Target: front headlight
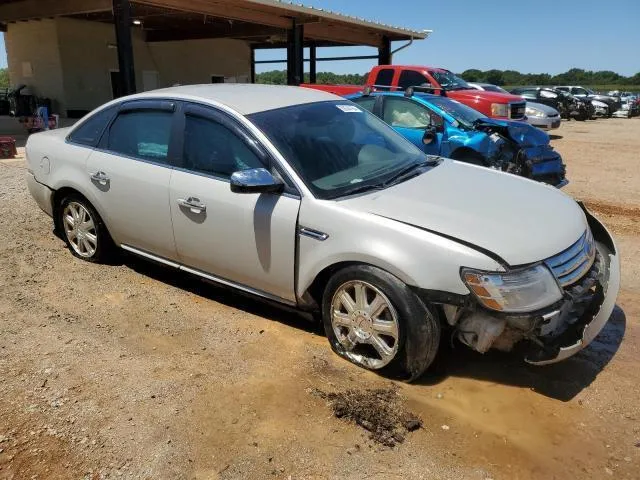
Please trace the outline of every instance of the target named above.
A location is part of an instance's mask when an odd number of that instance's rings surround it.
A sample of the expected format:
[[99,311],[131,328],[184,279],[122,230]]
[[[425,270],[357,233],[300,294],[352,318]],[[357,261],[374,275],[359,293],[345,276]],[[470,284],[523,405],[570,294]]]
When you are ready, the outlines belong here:
[[493,117],[508,117],[509,115],[509,106],[505,104],[492,103],[491,106],[491,112]]
[[461,274],[463,281],[483,306],[496,311],[517,313],[522,312],[531,312],[548,306],[560,300],[563,296],[562,292],[550,270],[545,265],[540,264],[517,271],[503,273],[493,272],[486,272],[470,269],[462,269]]
[[525,114],[528,116],[539,117],[545,117],[545,113],[536,109],[535,109],[528,107],[527,107],[525,111]]

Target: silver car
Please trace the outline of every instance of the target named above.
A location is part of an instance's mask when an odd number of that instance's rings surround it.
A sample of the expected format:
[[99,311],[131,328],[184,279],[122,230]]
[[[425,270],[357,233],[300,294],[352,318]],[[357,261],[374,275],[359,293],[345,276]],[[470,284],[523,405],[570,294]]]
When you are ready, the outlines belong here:
[[[558,111],[552,107],[536,102],[527,101],[525,113],[526,117],[526,122],[534,126],[544,130],[549,130],[559,128],[561,124],[561,117]],[[469,83],[469,85],[475,89],[485,91],[490,91],[509,94],[509,92],[498,86],[487,83],[479,83]]]
[[433,360],[443,335],[452,335],[479,352],[525,345],[527,361],[542,364],[563,360],[589,344],[610,317],[619,288],[619,259],[614,241],[603,225],[581,205],[554,188],[510,174],[424,154],[378,118],[353,103],[322,91],[290,87],[228,84],[175,87],[119,99],[97,109],[72,128],[31,135],[26,148],[29,167],[28,186],[38,205],[50,215],[73,255],[89,262],[105,261],[119,248],[220,284],[321,315],[332,350],[353,363],[392,376],[413,379],[421,375]]

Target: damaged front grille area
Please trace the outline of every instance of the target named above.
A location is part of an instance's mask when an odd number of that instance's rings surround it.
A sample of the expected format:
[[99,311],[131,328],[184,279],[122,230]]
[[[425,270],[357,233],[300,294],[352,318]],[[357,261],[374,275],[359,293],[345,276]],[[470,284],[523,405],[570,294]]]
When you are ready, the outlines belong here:
[[561,286],[564,288],[573,284],[580,280],[589,270],[593,264],[596,254],[596,250],[594,240],[591,231],[587,228],[579,240],[567,249],[557,255],[546,260],[545,264],[549,267]]

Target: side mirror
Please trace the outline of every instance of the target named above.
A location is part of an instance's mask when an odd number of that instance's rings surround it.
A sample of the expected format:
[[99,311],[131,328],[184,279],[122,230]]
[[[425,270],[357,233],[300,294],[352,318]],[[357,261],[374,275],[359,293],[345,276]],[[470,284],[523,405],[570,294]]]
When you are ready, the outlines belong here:
[[284,184],[281,180],[277,179],[267,170],[263,168],[250,169],[235,172],[231,175],[230,182],[230,187],[232,192],[237,193],[281,193],[284,189]]
[[424,145],[428,145],[435,141],[437,138],[437,131],[435,126],[430,126],[425,129],[422,141]]

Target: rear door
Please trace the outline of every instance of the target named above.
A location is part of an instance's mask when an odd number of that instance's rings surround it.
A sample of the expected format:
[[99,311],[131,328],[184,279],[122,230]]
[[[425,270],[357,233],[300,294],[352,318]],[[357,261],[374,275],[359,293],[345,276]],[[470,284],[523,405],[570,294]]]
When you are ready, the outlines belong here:
[[264,149],[238,122],[226,114],[213,108],[186,104],[180,119],[181,145],[179,166],[174,170],[170,186],[170,206],[179,261],[194,271],[254,292],[295,302],[294,281],[297,219],[300,202],[300,195],[291,189],[282,194],[245,194],[233,193],[230,188],[230,177],[233,172],[253,168],[265,168],[282,177]]
[[176,259],[176,252],[169,206],[169,181],[171,176],[172,130],[176,106],[174,102],[155,100],[139,100],[123,104],[88,159],[86,167],[92,186],[92,201],[105,220],[115,241],[120,244],[171,259]]

